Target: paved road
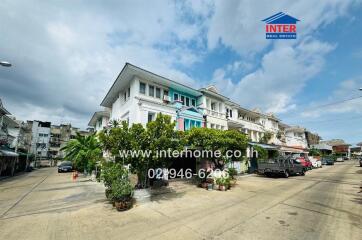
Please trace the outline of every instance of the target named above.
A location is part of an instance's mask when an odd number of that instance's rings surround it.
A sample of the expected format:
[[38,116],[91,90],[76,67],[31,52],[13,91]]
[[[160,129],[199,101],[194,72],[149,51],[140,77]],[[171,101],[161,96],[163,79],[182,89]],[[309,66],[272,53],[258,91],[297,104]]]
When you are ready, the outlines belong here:
[[256,176],[240,178],[236,187],[229,192],[208,191],[186,184],[178,183],[174,185],[174,193],[154,197],[151,203],[139,205],[126,212],[117,212],[104,199],[103,187],[99,184],[87,181],[81,177],[77,182],[72,182],[69,174],[59,174],[53,169],[43,169],[0,182],[0,235],[2,239],[111,239],[269,239],[359,239],[362,234],[362,193],[360,193],[362,170],[356,163],[351,161],[317,169],[307,173],[304,177],[298,176],[287,179],[279,178],[267,178]]

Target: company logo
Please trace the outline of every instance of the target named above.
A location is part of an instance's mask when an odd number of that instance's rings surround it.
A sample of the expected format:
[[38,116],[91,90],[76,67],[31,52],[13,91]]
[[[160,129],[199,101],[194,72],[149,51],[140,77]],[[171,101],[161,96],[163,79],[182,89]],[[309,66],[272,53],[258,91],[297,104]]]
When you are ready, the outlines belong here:
[[286,14],[282,12],[280,12],[263,20],[262,21],[266,23],[266,39],[296,39],[297,35],[297,28],[296,23],[301,20],[299,20]]

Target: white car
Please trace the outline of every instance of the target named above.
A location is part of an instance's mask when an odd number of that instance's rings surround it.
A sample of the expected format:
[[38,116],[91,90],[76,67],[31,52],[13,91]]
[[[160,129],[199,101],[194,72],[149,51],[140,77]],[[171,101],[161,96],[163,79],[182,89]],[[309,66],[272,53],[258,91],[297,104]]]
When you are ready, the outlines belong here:
[[338,157],[336,160],[336,162],[344,162],[344,161],[343,157]]
[[311,161],[313,168],[321,168],[322,166],[322,162],[318,159],[313,157],[309,157],[310,162]]

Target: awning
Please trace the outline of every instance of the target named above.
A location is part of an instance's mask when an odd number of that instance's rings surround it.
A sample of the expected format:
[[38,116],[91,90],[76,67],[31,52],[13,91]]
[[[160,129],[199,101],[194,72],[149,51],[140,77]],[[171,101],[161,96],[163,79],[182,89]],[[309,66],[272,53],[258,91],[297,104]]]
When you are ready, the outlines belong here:
[[305,151],[301,149],[294,148],[288,147],[286,147],[282,146],[284,147],[280,147],[280,151],[284,152],[299,153],[304,153]]
[[0,150],[0,156],[13,157],[17,157],[20,155],[16,153],[11,151],[4,150]]
[[249,145],[262,147],[263,148],[267,150],[278,150],[278,147],[273,145],[265,144],[257,143],[249,142]]

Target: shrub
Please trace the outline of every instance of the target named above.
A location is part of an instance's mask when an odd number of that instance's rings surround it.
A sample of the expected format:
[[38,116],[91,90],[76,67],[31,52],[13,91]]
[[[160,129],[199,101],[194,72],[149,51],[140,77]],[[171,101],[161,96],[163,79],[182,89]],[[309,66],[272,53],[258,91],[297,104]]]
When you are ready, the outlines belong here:
[[116,202],[128,200],[133,196],[134,187],[133,187],[128,179],[123,179],[121,180],[112,182],[111,187],[110,198],[114,201]]
[[234,168],[228,168],[228,170],[227,170],[229,175],[231,179],[235,179],[235,177],[237,174],[237,170]]

